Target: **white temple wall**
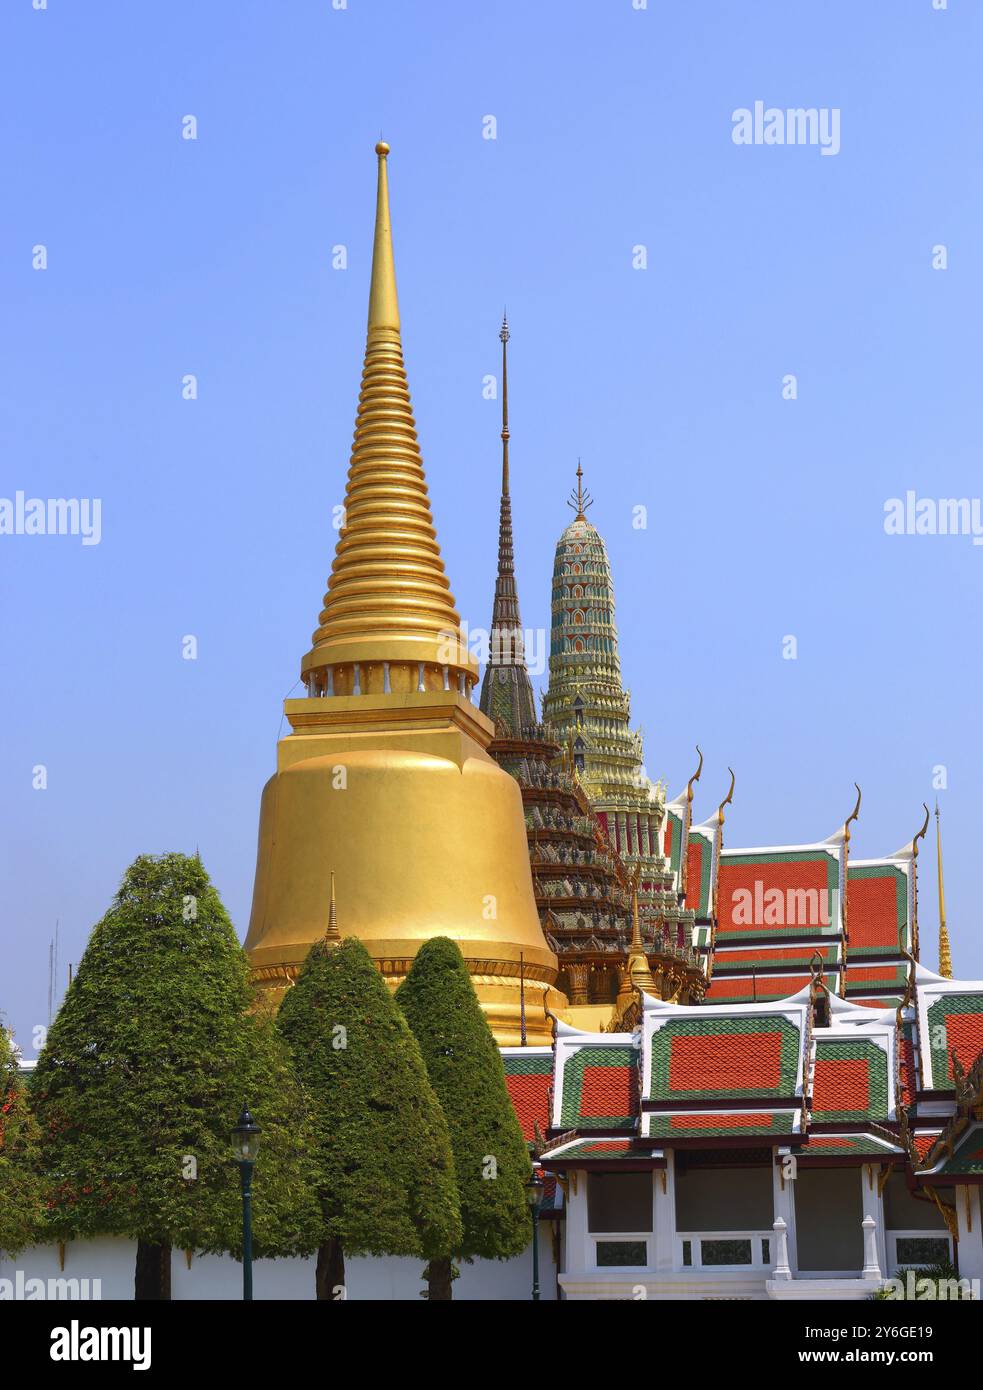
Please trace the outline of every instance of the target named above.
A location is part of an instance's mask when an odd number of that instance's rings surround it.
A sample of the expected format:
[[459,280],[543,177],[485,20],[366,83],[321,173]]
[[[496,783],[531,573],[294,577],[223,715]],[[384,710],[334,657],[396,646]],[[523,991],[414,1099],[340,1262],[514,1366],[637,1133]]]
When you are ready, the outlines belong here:
[[[133,1299],[136,1243],[119,1237],[67,1243],[63,1271],[60,1267],[57,1246],[34,1247],[14,1259],[0,1256],[0,1280],[9,1280],[15,1288],[34,1278],[45,1281],[45,1288],[54,1291],[60,1286],[47,1281],[66,1281],[81,1294],[87,1287],[91,1298],[98,1280],[101,1299]],[[349,1299],[421,1301],[423,1260],[404,1258],[346,1258],[346,1285]],[[529,1300],[532,1293],[532,1246],[522,1256],[509,1261],[480,1261],[460,1265],[461,1274],[452,1287],[454,1300]],[[194,1256],[189,1270],[183,1251],[174,1250],[171,1263],[173,1300],[240,1300],[242,1295],[242,1265],[227,1256]],[[253,1275],[255,1300],[313,1300],[315,1285],[315,1258],[254,1261]],[[544,1301],[556,1299],[556,1272],[550,1223],[541,1223],[539,1250],[541,1297]],[[39,1296],[29,1288],[19,1296]],[[6,1286],[0,1283],[0,1294],[6,1297]]]
[[983,1284],[983,1190],[978,1186],[958,1186],[952,1189],[957,1213],[959,1234],[958,1251],[959,1276],[970,1279],[979,1279]]

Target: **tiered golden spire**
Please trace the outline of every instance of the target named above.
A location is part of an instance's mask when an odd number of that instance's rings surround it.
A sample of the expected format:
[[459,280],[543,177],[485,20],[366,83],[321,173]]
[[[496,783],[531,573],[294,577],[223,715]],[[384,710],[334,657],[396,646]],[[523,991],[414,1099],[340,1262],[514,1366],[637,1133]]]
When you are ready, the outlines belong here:
[[935,814],[937,829],[937,867],[939,922],[939,974],[946,978],[952,978],[952,968],[951,951],[946,922],[942,851],[939,806],[936,800]]
[[647,958],[641,933],[638,903],[638,887],[639,873],[637,867],[631,877],[632,911],[632,935],[626,964],[627,974],[634,985],[643,990],[655,993],[656,985]]
[[310,694],[403,693],[447,688],[467,693],[477,676],[477,666],[464,643],[436,537],[403,361],[390,217],[387,168],[388,144],[377,144],[378,161],[377,202],[366,345],[354,441],[345,496],[345,517],[318,626],[301,670]]
[[331,869],[330,876],[330,892],[328,925],[325,935],[325,941],[335,943],[341,940],[338,926],[335,887],[335,872]]

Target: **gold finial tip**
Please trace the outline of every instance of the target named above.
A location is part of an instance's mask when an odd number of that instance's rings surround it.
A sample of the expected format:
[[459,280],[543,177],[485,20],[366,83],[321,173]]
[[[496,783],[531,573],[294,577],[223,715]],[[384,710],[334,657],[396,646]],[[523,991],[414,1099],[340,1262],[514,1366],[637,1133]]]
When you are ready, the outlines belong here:
[[380,140],[375,147],[375,151],[377,155],[384,157],[388,155],[390,151],[390,146],[384,141]]

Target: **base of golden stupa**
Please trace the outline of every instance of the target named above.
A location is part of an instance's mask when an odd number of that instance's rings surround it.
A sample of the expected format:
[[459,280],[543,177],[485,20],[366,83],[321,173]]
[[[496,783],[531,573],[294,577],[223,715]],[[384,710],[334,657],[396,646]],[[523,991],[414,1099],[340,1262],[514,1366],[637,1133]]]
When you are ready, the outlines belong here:
[[466,697],[452,691],[289,700],[284,707],[294,731],[278,744],[278,768],[263,793],[253,908],[246,943],[256,985],[281,995],[297,977],[310,948],[328,930],[330,873],[336,876],[338,933],[360,937],[392,988],[405,976],[421,943],[435,936],[450,936],[459,944],[498,1042],[513,1046],[521,1041],[523,1012],[527,1043],[551,1041],[550,1012],[566,1007],[566,998],[554,989],[558,963],[544,941],[533,895],[519,787],[484,750],[491,725]]

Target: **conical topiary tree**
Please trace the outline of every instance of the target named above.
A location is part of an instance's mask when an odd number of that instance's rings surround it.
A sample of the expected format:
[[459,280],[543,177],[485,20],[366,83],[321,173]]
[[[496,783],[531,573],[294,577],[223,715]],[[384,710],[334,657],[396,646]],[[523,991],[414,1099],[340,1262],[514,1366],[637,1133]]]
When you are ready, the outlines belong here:
[[[501,1056],[478,1000],[462,953],[454,941],[441,937],[430,939],[418,952],[410,971],[395,995],[420,1046],[433,1088],[448,1120],[462,1215],[462,1239],[452,1253],[459,1258],[507,1259],[521,1254],[530,1242],[530,1221],[525,1184],[532,1173],[528,1150],[507,1091]],[[432,1258],[426,1272],[430,1299],[450,1299],[454,1273],[450,1257]]]
[[64,1002],[50,1030],[31,1081],[31,1096],[41,1130],[42,1158],[54,1191],[47,1238],[68,1240],[102,1233],[137,1239],[135,1297],[169,1299],[171,1247],[200,1252],[241,1251],[241,1202],[230,1132],[245,1104],[265,1131],[254,1183],[255,1253],[271,1255],[313,1249],[305,1229],[310,1191],[304,1168],[306,1111],[279,1037],[267,1018],[254,1014],[247,961],[223,905],[197,855],[140,856],[130,867],[108,912],[95,927]]
[[0,1022],[0,1253],[12,1255],[38,1239],[43,1223],[46,1190],[40,1172],[39,1129],[28,1106],[26,1090],[18,1073],[18,1058],[12,1039]]
[[320,1234],[316,1278],[317,1299],[328,1300],[344,1297],[345,1255],[411,1255],[430,1259],[445,1255],[461,1243],[461,1222],[447,1125],[412,1033],[363,944],[353,937],[337,945],[321,941],[312,947],[296,985],[284,997],[277,1024],[291,1051],[296,1073],[304,1088],[313,1127],[314,1184],[320,1211]]

